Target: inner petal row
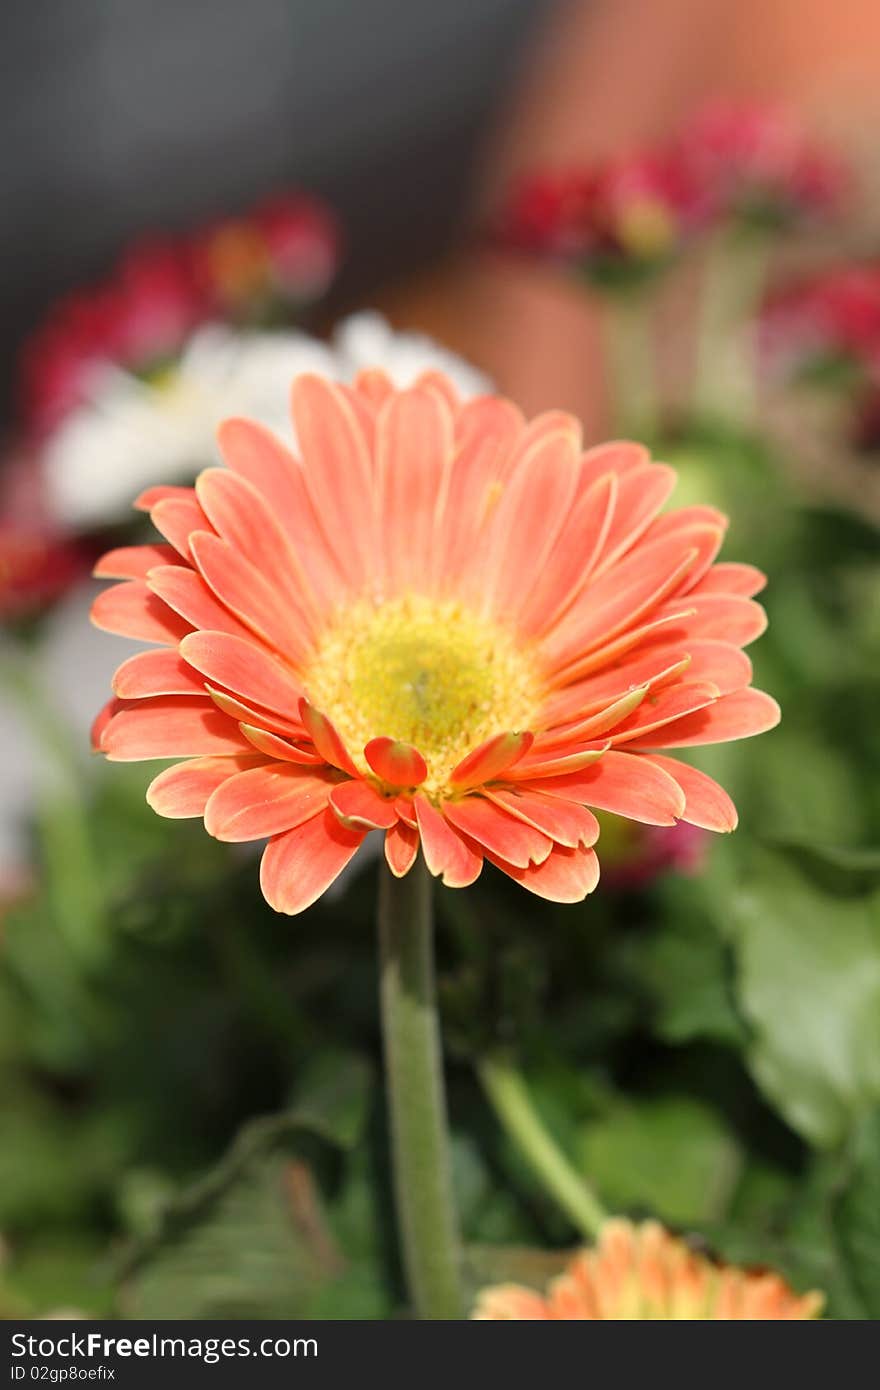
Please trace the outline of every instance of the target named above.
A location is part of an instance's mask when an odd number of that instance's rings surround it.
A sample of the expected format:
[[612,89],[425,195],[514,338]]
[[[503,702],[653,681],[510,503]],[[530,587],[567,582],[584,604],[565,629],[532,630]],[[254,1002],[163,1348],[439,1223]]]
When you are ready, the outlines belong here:
[[460,603],[410,594],[377,605],[363,599],[339,614],[320,639],[314,657],[303,674],[307,698],[333,722],[360,770],[368,771],[362,748],[374,737],[387,736],[416,747],[429,765],[426,791],[441,793],[454,767],[469,752],[497,733],[533,727],[544,695],[536,654],[520,643],[509,630],[478,615]]

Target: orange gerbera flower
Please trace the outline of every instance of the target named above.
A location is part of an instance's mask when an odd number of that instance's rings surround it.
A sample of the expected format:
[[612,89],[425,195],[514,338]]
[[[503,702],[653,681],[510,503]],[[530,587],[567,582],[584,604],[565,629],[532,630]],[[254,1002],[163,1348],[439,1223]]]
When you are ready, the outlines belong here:
[[727,795],[706,776],[658,751],[756,735],[778,722],[778,706],[750,687],[751,665],[740,649],[765,628],[764,611],[750,598],[765,582],[750,565],[713,564],[727,523],[712,508],[691,507],[661,515],[676,474],[633,442],[582,450],[578,423],[552,411],[527,423],[512,403],[488,396],[461,403],[445,377],[429,373],[412,389],[397,392],[382,373],[366,372],[351,389],[308,374],[293,382],[292,403],[299,458],[254,422],[230,419],[218,435],[227,468],[208,468],[193,489],[161,486],[138,499],[167,542],[108,553],[95,573],[125,580],[97,597],[92,616],[99,626],[161,647],[135,656],[118,668],[113,699],[96,721],[95,745],[111,759],[186,758],[154,779],[147,800],[162,816],[204,816],[207,831],[226,842],[269,838],[260,873],[264,896],[280,912],[299,913],[327,889],[371,829],[384,830],[386,859],[395,875],[406,875],[421,848],[430,871],[454,888],[474,882],[486,858],[537,895],[564,903],[581,900],[598,880],[596,807],[657,826],[684,820],[719,832],[733,829],[737,815]]
[[825,1302],[819,1292],[797,1295],[778,1274],[768,1271],[754,1272],[713,1262],[651,1220],[638,1225],[614,1218],[603,1225],[596,1248],[579,1253],[543,1296],[520,1285],[504,1285],[483,1290],[472,1317],[481,1320],[798,1320],[816,1318]]

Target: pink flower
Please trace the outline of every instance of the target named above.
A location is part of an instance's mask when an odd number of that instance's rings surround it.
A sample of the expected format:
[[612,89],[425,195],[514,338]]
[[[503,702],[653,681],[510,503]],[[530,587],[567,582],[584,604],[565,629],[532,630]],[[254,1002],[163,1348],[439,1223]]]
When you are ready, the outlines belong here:
[[619,817],[600,814],[605,886],[634,891],[646,887],[669,872],[685,876],[695,876],[703,870],[711,837],[701,828],[682,821],[671,827],[642,825]]
[[789,112],[771,105],[718,102],[701,111],[685,130],[679,140],[681,155],[707,212],[718,218],[739,218],[749,222],[781,224],[829,217],[839,210],[851,183],[848,169],[836,155],[806,134]]
[[20,363],[19,408],[26,431],[39,435],[50,434],[71,410],[89,400],[96,380],[108,364],[137,375],[146,375],[179,356],[195,329],[212,318],[256,320],[277,305],[299,307],[325,292],[338,266],[340,234],[334,217],[320,201],[302,194],[285,194],[263,203],[253,213],[176,240],[149,238],[132,245],[104,281],[61,298],[23,346]]
[[655,270],[672,259],[698,224],[698,203],[684,162],[669,153],[655,153],[613,160],[597,166],[564,173],[542,173],[525,180],[515,188],[499,220],[495,238],[500,246],[556,259],[606,284],[618,276]]
[[83,549],[51,533],[33,529],[20,529],[0,520],[0,622],[7,623],[34,617],[48,607],[88,572],[88,559]]
[[169,242],[145,241],[131,248],[106,282],[73,293],[59,301],[25,343],[20,359],[19,404],[25,427],[39,434],[51,432],[68,412],[88,399],[94,376],[109,363],[138,373],[179,352],[190,331],[206,317],[207,306],[199,296],[187,255]]
[[762,335],[765,351],[777,370],[789,373],[803,369],[819,361],[839,360],[848,363],[870,377],[880,377],[880,264],[839,265],[807,280],[787,287],[769,300],[763,312]]
[[210,301],[227,317],[257,318],[271,310],[274,302],[300,307],[325,294],[338,269],[341,239],[338,223],[328,208],[319,200],[303,194],[286,194],[270,199],[245,216],[223,220],[194,240],[194,252],[200,280]]

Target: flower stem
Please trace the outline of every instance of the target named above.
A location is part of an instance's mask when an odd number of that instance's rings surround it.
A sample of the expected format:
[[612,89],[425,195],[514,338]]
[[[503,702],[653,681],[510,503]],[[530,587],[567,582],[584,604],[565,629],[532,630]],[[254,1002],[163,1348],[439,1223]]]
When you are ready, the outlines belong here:
[[703,266],[698,315],[693,410],[698,417],[737,421],[747,425],[752,425],[756,407],[758,365],[756,346],[758,318],[767,280],[769,248],[765,239],[757,235],[735,238],[725,229],[707,244]]
[[609,296],[605,307],[606,349],[611,399],[612,429],[620,436],[652,436],[659,424],[655,356],[654,352],[652,304],[648,294],[630,290]]
[[595,1237],[606,1218],[606,1213],[600,1203],[547,1130],[536,1110],[521,1075],[507,1060],[496,1054],[480,1059],[477,1069],[484,1090],[505,1130],[529,1163],[535,1173],[576,1228],[587,1238]]
[[379,926],[381,973],[381,1004],[396,1204],[405,1271],[416,1315],[425,1319],[454,1319],[463,1317],[457,1227],[453,1199],[439,1029],[434,981],[432,884],[424,864],[419,860],[405,877],[396,880],[383,862],[380,869]]

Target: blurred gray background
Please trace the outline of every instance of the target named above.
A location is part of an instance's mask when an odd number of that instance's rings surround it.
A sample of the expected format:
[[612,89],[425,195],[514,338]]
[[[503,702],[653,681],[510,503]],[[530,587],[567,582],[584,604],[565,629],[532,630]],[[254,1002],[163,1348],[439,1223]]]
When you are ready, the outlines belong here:
[[433,257],[456,237],[481,134],[508,85],[530,30],[549,0],[132,0],[29,0],[4,7],[0,86],[0,121],[4,142],[2,213],[0,217],[0,375],[6,405],[16,344],[55,295],[102,271],[128,239],[149,230],[176,229],[241,207],[283,184],[300,183],[326,196],[342,215],[352,249],[339,292],[344,298],[368,293],[371,286]]

